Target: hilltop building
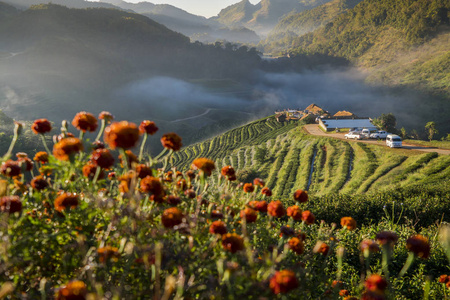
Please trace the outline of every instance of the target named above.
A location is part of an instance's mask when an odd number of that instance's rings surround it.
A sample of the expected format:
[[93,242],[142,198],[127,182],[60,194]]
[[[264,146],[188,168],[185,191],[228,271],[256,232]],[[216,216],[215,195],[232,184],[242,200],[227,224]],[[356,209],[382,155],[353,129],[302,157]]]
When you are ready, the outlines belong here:
[[307,123],[318,123],[326,131],[332,131],[341,129],[366,128],[370,130],[377,130],[376,126],[372,124],[372,120],[369,118],[361,118],[351,112],[343,110],[331,115],[328,111],[313,103],[303,110],[286,109],[275,112],[277,121],[282,122],[293,120],[305,121]]

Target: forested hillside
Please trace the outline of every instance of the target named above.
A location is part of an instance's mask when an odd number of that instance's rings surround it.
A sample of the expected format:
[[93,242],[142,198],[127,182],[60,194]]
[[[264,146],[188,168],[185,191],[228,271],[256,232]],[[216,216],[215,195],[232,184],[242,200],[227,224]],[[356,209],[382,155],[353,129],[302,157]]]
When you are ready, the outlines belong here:
[[369,80],[380,82],[390,85],[411,85],[443,95],[448,96],[450,92],[450,82],[447,71],[450,64],[449,51],[449,16],[450,2],[443,0],[433,0],[429,1],[413,0],[385,1],[365,0],[355,7],[316,31],[299,37],[293,41],[293,48],[295,53],[321,53],[326,55],[344,57],[351,60],[359,67],[370,70]]
[[243,25],[263,34],[269,33],[277,23],[280,18],[286,14],[298,12],[313,8],[329,1],[330,0],[263,0],[254,5],[247,0],[243,0],[222,10],[217,17],[212,18],[228,26]]
[[280,51],[284,51],[291,48],[293,40],[299,36],[313,31],[325,25],[335,19],[336,17],[357,5],[357,4],[363,0],[334,0],[312,9],[303,11],[299,13],[292,13],[281,19],[270,33],[267,39],[259,45],[263,47],[265,52],[273,53]]

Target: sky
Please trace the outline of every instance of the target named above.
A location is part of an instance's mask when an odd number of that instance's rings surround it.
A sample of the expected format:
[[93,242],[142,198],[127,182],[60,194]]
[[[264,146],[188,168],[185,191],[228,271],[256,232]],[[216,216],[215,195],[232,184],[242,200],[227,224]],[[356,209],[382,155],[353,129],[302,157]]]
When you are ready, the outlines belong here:
[[[136,3],[145,1],[150,2],[156,4],[170,4],[177,7],[182,9],[190,13],[203,16],[208,17],[216,16],[220,11],[222,9],[228,6],[237,3],[243,0],[124,0],[125,2]],[[250,0],[251,3],[255,4],[261,1],[259,0]]]

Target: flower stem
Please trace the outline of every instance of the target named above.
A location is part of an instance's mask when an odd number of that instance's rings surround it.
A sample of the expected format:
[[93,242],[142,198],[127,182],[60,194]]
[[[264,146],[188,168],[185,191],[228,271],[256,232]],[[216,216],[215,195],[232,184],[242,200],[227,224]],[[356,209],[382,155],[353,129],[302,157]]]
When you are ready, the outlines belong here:
[[14,136],[12,140],[9,148],[7,152],[4,156],[4,157],[2,158],[7,159],[10,157],[14,147],[17,141],[18,137],[18,135],[14,134]]
[[145,132],[143,140],[141,144],[139,155],[139,163],[142,159],[144,149],[148,136],[147,132],[146,134]]
[[99,141],[103,133],[106,126],[106,122],[105,119],[102,119],[101,123],[101,127],[97,136],[95,140],[95,141]]
[[40,134],[44,147],[49,155],[50,153],[51,155],[51,153],[47,145],[44,134]]
[[406,262],[399,274],[399,277],[403,277],[408,270],[411,266],[414,261],[415,256],[413,252],[409,252],[409,254]]

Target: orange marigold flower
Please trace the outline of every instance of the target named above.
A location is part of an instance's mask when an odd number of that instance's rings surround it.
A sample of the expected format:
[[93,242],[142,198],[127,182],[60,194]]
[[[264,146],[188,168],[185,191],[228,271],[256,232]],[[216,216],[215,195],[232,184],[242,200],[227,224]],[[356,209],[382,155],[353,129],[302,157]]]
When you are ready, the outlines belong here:
[[72,121],[72,125],[79,130],[85,132],[87,131],[92,132],[96,130],[97,128],[97,120],[93,114],[83,111],[78,113],[77,113]]
[[257,186],[264,187],[265,184],[264,180],[263,180],[259,178],[255,178],[253,181],[254,186]]
[[69,137],[71,138],[66,138],[55,144],[53,148],[53,155],[59,160],[65,161],[69,161],[71,157],[73,157],[76,153],[84,150],[83,143],[82,145],[81,141],[77,138]]
[[365,286],[367,290],[367,291],[374,292],[379,292],[384,293],[388,285],[387,281],[381,276],[377,274],[373,274],[367,278],[365,282]]
[[417,256],[425,259],[429,257],[431,248],[429,243],[428,238],[425,237],[421,235],[415,235],[406,240],[406,248]]
[[187,177],[191,180],[195,179],[196,175],[194,171],[190,170],[187,170],[189,171],[185,171],[187,172],[185,173]]
[[143,120],[145,121],[142,121],[139,127],[139,129],[141,133],[145,133],[149,135],[153,135],[158,131],[158,127],[156,126],[155,122],[147,120]]
[[293,196],[295,200],[301,203],[304,203],[308,201],[308,195],[307,191],[301,190],[300,189],[296,191]]
[[53,142],[56,143],[66,138],[70,137],[74,137],[74,135],[72,133],[68,132],[64,132],[58,135],[53,135]]
[[276,271],[274,275],[274,276],[271,277],[269,286],[274,294],[287,293],[292,290],[298,287],[299,285],[298,281],[295,275],[295,273],[289,270],[283,270],[281,271]]
[[1,174],[2,174],[9,177],[13,177],[18,176],[20,175],[22,170],[18,162],[16,161],[10,160],[5,161],[7,162],[3,162],[0,168],[0,170]]
[[322,255],[326,256],[328,253],[330,249],[329,245],[323,242],[320,241],[319,240],[313,250],[314,253],[322,254]]
[[132,148],[136,145],[139,139],[139,130],[136,124],[130,122],[124,121],[119,122],[113,122],[110,126],[106,127],[104,134],[104,140],[112,149],[119,148],[127,149]]
[[181,149],[182,145],[182,139],[175,133],[165,133],[161,138],[161,142],[163,146],[164,147],[170,150],[177,151]]
[[196,196],[196,194],[194,190],[193,189],[189,189],[185,191],[184,194],[189,198],[194,199]]
[[287,236],[287,237],[295,235],[295,229],[291,227],[289,225],[287,226],[282,226],[280,229],[280,237],[282,237]]
[[233,176],[235,175],[235,171],[233,167],[231,166],[224,166],[221,170],[221,174],[224,176]]
[[348,290],[343,289],[339,291],[339,295],[343,297],[349,296],[349,294],[350,294]]
[[235,233],[228,233],[223,235],[222,236],[222,245],[224,249],[232,253],[239,251],[244,249],[244,245],[243,238],[237,234]]
[[105,169],[107,169],[111,168],[114,164],[114,158],[110,151],[107,149],[103,149],[101,148],[96,150],[92,153],[91,160],[95,165]]
[[172,228],[182,223],[183,221],[184,216],[180,209],[176,207],[165,209],[161,217],[162,224],[167,228]]
[[315,217],[313,213],[307,210],[302,212],[302,221],[309,225],[313,224],[315,221]]
[[188,184],[186,180],[185,179],[181,179],[177,181],[176,186],[180,189],[184,191],[185,190],[188,188]]
[[[128,166],[132,166],[139,163],[138,157],[130,150],[126,150],[125,153],[126,153],[126,157]],[[120,154],[119,157],[120,162],[122,167],[124,167],[124,159],[122,154]]]
[[301,221],[302,219],[302,211],[299,206],[295,205],[287,208],[287,216],[291,217],[293,220],[297,221]]
[[341,219],[341,225],[343,228],[347,228],[347,230],[351,230],[349,231],[356,229],[356,221],[351,217],[344,217],[342,218]]
[[218,210],[212,210],[210,216],[213,219],[222,219],[224,217],[223,213],[222,213]]
[[16,156],[18,159],[28,158],[28,154],[24,152],[18,152],[17,151]]
[[201,170],[206,176],[210,176],[212,172],[215,168],[215,164],[214,161],[211,160],[206,158],[196,158],[192,163],[191,168],[195,170]]
[[261,195],[262,194],[269,197],[272,196],[272,192],[268,187],[264,187],[261,191]]
[[151,196],[150,198],[154,201],[159,203],[163,202],[165,194],[164,187],[160,180],[157,178],[151,176],[147,176],[141,180],[140,187],[141,191],[145,193],[149,193]]
[[108,261],[109,260],[117,261],[120,256],[118,247],[106,246],[101,248],[100,247],[97,251],[99,260],[99,262],[103,263]]
[[226,225],[223,221],[217,220],[219,221],[215,221],[210,225],[209,232],[212,234],[218,234],[222,235],[227,233],[227,229]]
[[34,177],[31,181],[31,185],[34,189],[39,190],[39,191],[44,189],[48,187],[49,185],[48,181],[44,179],[44,177],[39,175],[39,176]]
[[450,277],[447,275],[441,275],[439,278],[439,283],[445,283],[450,282]]
[[302,254],[304,251],[304,246],[303,241],[296,237],[293,237],[289,240],[288,245],[289,243],[289,248],[293,251],[298,254]]
[[87,288],[84,282],[77,280],[73,280],[66,284],[66,286],[61,287],[58,291],[57,295],[56,296],[56,300],[85,300],[87,295]]
[[257,211],[262,212],[267,212],[267,207],[268,205],[266,201],[251,201],[246,205],[251,208]]
[[103,120],[105,120],[107,122],[113,121],[114,117],[110,112],[106,111],[103,111],[99,114],[98,119]]
[[116,172],[109,172],[108,175],[108,179],[112,180],[116,178]]
[[246,193],[252,193],[254,190],[255,189],[252,183],[245,183],[243,187],[243,191]]
[[92,146],[92,150],[94,151],[100,149],[105,149],[106,147],[104,143],[98,140],[99,141],[94,141],[91,146]]
[[169,195],[166,199],[166,202],[171,205],[175,205],[175,206],[181,203],[181,198],[177,196],[173,195]]
[[124,193],[128,193],[130,191],[132,183],[135,183],[136,181],[136,173],[133,171],[129,171],[129,172],[123,175],[118,178],[120,182],[119,187],[119,191],[124,194]]
[[[91,163],[87,163],[89,164],[84,165],[82,169],[83,175],[91,180],[94,179],[95,175],[97,171],[97,166]],[[105,174],[103,170],[100,170],[100,172],[98,176],[98,179],[103,179],[105,176]]]
[[48,153],[44,151],[41,151],[36,153],[33,159],[35,161],[37,161],[41,163],[47,163],[48,161]]
[[240,215],[241,219],[245,219],[247,223],[252,223],[256,221],[258,216],[257,212],[251,208],[248,208],[248,207],[243,210],[241,210]]
[[398,240],[398,236],[395,232],[389,231],[384,231],[377,233],[376,238],[377,242],[382,245],[394,245]]
[[51,123],[46,119],[39,119],[35,120],[31,127],[32,131],[36,134],[44,134],[51,131],[52,129]]
[[339,288],[343,286],[343,282],[338,280],[333,280],[332,285],[331,283],[332,288]]
[[136,167],[136,173],[137,173],[139,178],[144,178],[148,176],[152,176],[153,173],[151,168],[144,164],[138,164]]
[[268,204],[267,210],[268,214],[274,217],[283,217],[286,213],[286,211],[281,201],[277,200],[278,201],[273,201]]
[[378,252],[380,251],[380,249],[378,245],[375,241],[367,239],[366,239],[361,242],[360,247],[362,252],[366,252],[368,251],[369,253]]
[[33,162],[30,158],[26,157],[19,157],[17,161],[20,167],[26,171],[31,171],[33,168],[34,163]]
[[0,212],[8,212],[6,213],[12,214],[16,212],[20,212],[22,209],[22,204],[20,199],[19,196],[4,196],[0,198]]
[[237,179],[236,175],[231,175],[233,176],[229,176],[227,179],[230,181],[236,181]]
[[63,192],[56,198],[54,202],[55,210],[61,212],[67,209],[73,209],[77,207],[79,203],[79,196],[76,194],[71,193]]

